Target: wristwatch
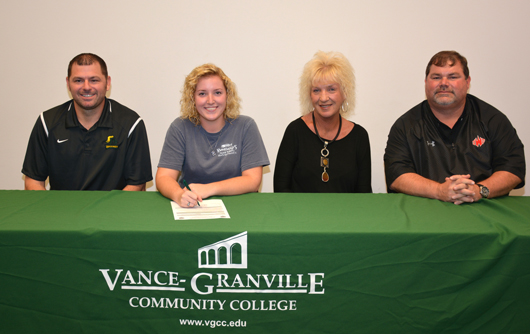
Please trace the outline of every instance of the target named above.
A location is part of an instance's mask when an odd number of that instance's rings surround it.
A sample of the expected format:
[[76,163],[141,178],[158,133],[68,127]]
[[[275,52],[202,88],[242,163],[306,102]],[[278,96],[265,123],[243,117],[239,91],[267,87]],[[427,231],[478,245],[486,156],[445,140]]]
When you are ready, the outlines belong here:
[[480,190],[480,194],[482,197],[483,198],[488,198],[490,192],[488,188],[485,186],[477,183],[477,186],[478,184]]

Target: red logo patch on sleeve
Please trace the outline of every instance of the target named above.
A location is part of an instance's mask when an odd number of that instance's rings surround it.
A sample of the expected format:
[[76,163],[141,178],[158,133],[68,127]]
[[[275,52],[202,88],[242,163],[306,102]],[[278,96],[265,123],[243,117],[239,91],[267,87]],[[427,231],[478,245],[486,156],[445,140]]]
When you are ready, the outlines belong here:
[[485,142],[486,141],[485,139],[478,136],[472,141],[472,144],[477,147],[481,147]]

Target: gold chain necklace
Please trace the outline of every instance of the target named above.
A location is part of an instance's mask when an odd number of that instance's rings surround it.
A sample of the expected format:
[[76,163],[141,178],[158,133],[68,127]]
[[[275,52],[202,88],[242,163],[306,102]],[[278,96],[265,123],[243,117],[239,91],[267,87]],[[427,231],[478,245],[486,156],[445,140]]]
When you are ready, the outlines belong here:
[[328,159],[329,151],[327,147],[327,146],[334,142],[338,137],[340,133],[342,124],[342,118],[339,114],[339,126],[338,131],[334,139],[329,142],[320,137],[316,124],[315,118],[314,115],[314,111],[312,114],[312,118],[315,131],[316,134],[320,140],[324,143],[324,146],[321,152],[320,166],[324,168],[321,178],[323,182],[328,182],[329,180],[329,175],[327,172],[327,168],[329,168],[329,157]]

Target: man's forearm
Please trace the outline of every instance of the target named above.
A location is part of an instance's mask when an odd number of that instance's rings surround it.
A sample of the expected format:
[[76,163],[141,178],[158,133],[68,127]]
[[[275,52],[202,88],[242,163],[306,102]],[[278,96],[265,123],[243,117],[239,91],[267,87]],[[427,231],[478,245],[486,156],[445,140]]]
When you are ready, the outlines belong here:
[[494,173],[488,178],[482,181],[476,182],[488,188],[489,190],[489,194],[488,198],[492,198],[502,196],[507,194],[517,186],[521,181],[521,179],[515,175],[509,172],[503,171],[499,171]]
[[418,174],[414,173],[406,173],[399,176],[390,186],[391,189],[397,192],[404,193],[410,195],[423,197],[435,199],[440,199],[438,189],[439,183],[426,178]]
[[46,190],[45,185],[45,181],[39,181],[31,178],[27,176],[25,176],[24,186],[25,186],[24,190]]

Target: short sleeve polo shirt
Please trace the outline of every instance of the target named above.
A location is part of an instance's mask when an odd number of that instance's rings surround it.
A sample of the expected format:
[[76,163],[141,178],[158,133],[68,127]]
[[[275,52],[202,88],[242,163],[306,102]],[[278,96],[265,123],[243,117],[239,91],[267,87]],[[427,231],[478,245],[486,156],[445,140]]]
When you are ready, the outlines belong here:
[[387,190],[391,193],[390,186],[400,175],[407,173],[415,173],[432,180],[442,183],[447,176],[462,174],[470,174],[473,181],[478,182],[485,180],[497,171],[507,171],[517,176],[523,180],[516,188],[524,187],[525,167],[524,147],[511,123],[505,115],[494,107],[468,93],[466,101],[465,110],[456,125],[451,129],[445,129],[436,118],[430,108],[427,101],[422,102],[410,110],[397,120],[390,131],[385,152],[384,159]]
[[106,99],[104,109],[98,122],[89,130],[85,129],[79,122],[76,115],[74,104],[72,100],[42,113],[37,120],[30,137],[22,171],[24,175],[39,181],[45,181],[48,176],[51,190],[105,190],[122,189],[127,185],[139,185],[152,180],[152,175],[149,149],[145,125],[137,113],[113,100]]

